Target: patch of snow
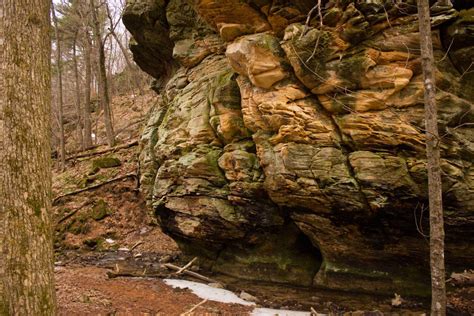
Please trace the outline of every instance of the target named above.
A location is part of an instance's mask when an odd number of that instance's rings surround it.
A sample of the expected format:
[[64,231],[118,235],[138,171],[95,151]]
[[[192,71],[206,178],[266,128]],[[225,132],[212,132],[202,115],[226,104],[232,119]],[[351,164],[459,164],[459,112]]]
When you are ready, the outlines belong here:
[[249,306],[255,305],[255,303],[246,301],[240,298],[232,292],[227,290],[211,287],[205,284],[185,280],[169,279],[164,279],[164,282],[168,285],[174,288],[188,288],[196,295],[203,299],[225,303],[232,303],[244,305]]
[[255,308],[250,315],[251,316],[276,316],[274,315],[283,316],[310,316],[310,312],[298,311],[285,310],[281,310],[265,308]]
[[[206,299],[223,303],[232,303],[250,306],[255,306],[255,303],[244,300],[240,298],[232,292],[224,289],[217,288],[201,283],[191,281],[174,279],[164,279],[164,283],[174,288],[189,288],[194,294],[203,299]],[[310,316],[310,312],[272,309],[266,308],[256,308],[252,311],[251,316]]]

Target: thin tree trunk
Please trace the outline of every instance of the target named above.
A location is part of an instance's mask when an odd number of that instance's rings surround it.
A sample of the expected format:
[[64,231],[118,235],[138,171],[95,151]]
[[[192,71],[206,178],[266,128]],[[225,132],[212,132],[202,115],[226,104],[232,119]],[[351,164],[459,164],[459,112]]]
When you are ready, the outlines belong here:
[[85,149],[92,148],[92,131],[91,114],[91,92],[92,78],[91,50],[92,52],[90,38],[87,29],[85,31],[85,42],[84,60],[85,66],[85,96],[84,113],[83,117],[84,121],[84,141]]
[[94,3],[94,0],[90,0],[90,4],[92,12],[92,16],[94,28],[94,34],[98,53],[99,79],[98,77],[100,99],[101,103],[104,113],[104,120],[105,126],[108,145],[112,147],[115,145],[115,137],[113,129],[112,119],[112,115],[110,107],[110,102],[108,92],[108,86],[107,81],[105,61],[104,44],[101,37],[100,24],[98,19],[97,10]]
[[83,113],[81,105],[81,97],[80,84],[78,64],[77,55],[77,40],[78,32],[76,32],[74,36],[73,45],[73,61],[74,67],[75,87],[75,91],[77,118],[76,127],[77,139],[80,150],[84,150],[85,146],[83,134],[82,130],[83,128],[83,124],[82,119]]
[[4,38],[2,51],[0,79],[5,92],[0,95],[2,121],[0,133],[2,137],[0,180],[0,210],[3,234],[0,239],[3,252],[1,257],[3,273],[0,283],[4,289],[0,298],[0,315],[55,315],[55,293],[53,269],[53,238],[50,218],[51,204],[51,148],[50,144],[51,128],[51,89],[50,4],[50,0],[2,0],[3,16],[0,23]]
[[51,10],[53,19],[55,36],[56,38],[56,55],[57,81],[57,98],[59,122],[60,134],[60,167],[63,172],[65,168],[65,142],[64,125],[63,102],[63,92],[62,71],[61,48],[61,42],[59,33],[58,28],[58,24],[54,6],[53,2],[51,2]]
[[112,17],[107,1],[105,2],[107,14],[109,21],[110,26],[109,31],[110,33],[117,43],[125,59],[128,68],[132,73],[133,81],[140,92],[140,95],[144,95],[144,92],[142,87],[138,79],[138,70],[134,67],[132,62],[131,61],[127,50],[118,37],[114,29],[114,25]]
[[138,89],[139,89],[140,95],[144,95],[144,91],[142,86],[139,80],[139,76],[137,68],[133,65],[128,54],[128,52],[121,42],[116,33],[112,31],[112,35],[116,41],[124,57],[127,64],[128,70],[129,68],[132,73],[133,81]]
[[424,81],[425,121],[426,119],[426,143],[428,178],[429,206],[430,210],[430,258],[432,293],[431,315],[446,315],[446,310],[445,265],[444,260],[444,230],[441,177],[439,140],[437,121],[436,90],[435,83],[435,66],[433,52],[429,5],[429,0],[418,0],[418,8],[421,52]]

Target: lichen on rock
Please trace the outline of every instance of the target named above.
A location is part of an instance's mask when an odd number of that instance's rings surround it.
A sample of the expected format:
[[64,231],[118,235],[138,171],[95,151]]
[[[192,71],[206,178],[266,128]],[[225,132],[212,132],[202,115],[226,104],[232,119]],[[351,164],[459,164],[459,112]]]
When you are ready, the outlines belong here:
[[[154,107],[141,141],[142,188],[156,217],[166,232],[176,239],[185,252],[199,255],[204,263],[215,271],[247,279],[320,286],[337,289],[425,295],[429,286],[428,246],[418,230],[428,231],[427,215],[421,215],[427,204],[423,89],[416,10],[410,1],[326,1],[320,13],[315,11],[306,26],[306,16],[315,3],[307,0],[290,1],[135,0],[129,3],[124,14],[124,22],[134,36],[133,54],[140,67],[164,83],[160,94],[161,102]],[[473,79],[468,69],[473,61],[472,10],[445,9],[433,13],[433,40],[437,71],[439,117],[446,224],[446,256],[448,269],[473,269],[474,187]]]

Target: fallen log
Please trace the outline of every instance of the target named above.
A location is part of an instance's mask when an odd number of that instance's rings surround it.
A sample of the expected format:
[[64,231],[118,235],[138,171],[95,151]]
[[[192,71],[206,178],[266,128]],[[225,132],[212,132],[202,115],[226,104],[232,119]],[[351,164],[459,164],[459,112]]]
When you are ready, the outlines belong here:
[[454,285],[459,286],[473,286],[474,284],[474,271],[465,271],[461,273],[457,273],[453,272],[450,277],[451,278],[446,281]]
[[[183,273],[208,283],[220,283],[217,281],[212,279],[195,272],[187,270],[186,269]],[[167,263],[163,265],[165,266],[165,267],[172,270],[178,271],[183,268],[177,266],[170,263]]]
[[124,175],[105,181],[101,183],[97,184],[81,189],[63,194],[58,196],[53,199],[53,205],[61,199],[65,197],[75,195],[84,192],[96,189],[110,183],[116,182],[128,178],[136,178],[138,174],[134,173],[130,173],[125,175]]
[[96,144],[94,145],[93,145],[86,149],[80,149],[71,151],[66,153],[66,156],[75,154],[79,154],[84,152],[92,150],[101,146],[103,144]]
[[103,154],[110,152],[114,152],[123,149],[129,148],[138,145],[138,140],[135,140],[135,141],[122,145],[98,151],[89,152],[85,152],[69,157],[66,158],[66,161],[82,158],[91,157]]

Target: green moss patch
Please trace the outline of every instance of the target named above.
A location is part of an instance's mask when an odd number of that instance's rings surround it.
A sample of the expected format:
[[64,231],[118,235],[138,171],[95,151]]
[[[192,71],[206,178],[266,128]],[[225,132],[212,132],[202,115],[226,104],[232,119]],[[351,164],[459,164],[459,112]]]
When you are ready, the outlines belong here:
[[97,158],[92,161],[92,172],[95,173],[104,168],[110,168],[117,167],[121,165],[121,161],[118,158],[109,156],[110,157],[105,157]]
[[96,202],[96,203],[93,207],[90,213],[90,217],[98,222],[113,213],[112,212],[109,207],[107,203],[103,200],[101,199]]

